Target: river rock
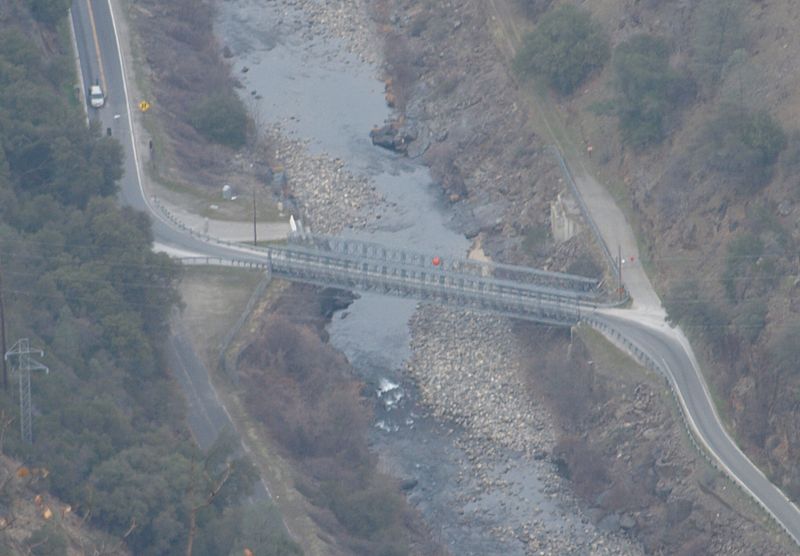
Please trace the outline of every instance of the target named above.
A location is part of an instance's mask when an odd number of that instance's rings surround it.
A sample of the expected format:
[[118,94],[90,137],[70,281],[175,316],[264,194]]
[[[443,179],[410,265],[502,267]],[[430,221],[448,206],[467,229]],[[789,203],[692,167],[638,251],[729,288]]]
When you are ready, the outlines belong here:
[[381,127],[377,127],[370,131],[370,137],[373,144],[400,153],[406,153],[411,142],[417,138],[418,133],[412,126],[400,125],[396,122],[390,122]]
[[620,529],[621,525],[620,516],[616,513],[611,513],[602,518],[598,524],[598,528],[602,531],[610,533],[614,532]]
[[636,521],[634,517],[628,513],[624,513],[620,518],[620,528],[627,530],[633,529],[636,525]]

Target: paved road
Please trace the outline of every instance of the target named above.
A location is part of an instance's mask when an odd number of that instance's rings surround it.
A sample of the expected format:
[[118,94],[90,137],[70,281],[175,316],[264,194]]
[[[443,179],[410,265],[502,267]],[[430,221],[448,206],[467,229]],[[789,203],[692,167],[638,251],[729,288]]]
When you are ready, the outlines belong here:
[[[686,338],[679,329],[669,329],[664,322],[664,311],[644,269],[635,265],[624,270],[625,285],[633,298],[634,311],[608,313],[598,316],[598,320],[616,328],[668,372],[699,440],[704,443],[725,469],[771,513],[796,541],[800,541],[800,511],[783,496],[743,454],[727,434],[716,413],[702,375]],[[123,202],[152,215],[156,240],[172,249],[212,256],[223,256],[231,250],[227,247],[205,243],[171,226],[149,207],[138,178],[137,159],[129,125],[131,103],[127,101],[122,67],[113,30],[114,25],[107,0],[76,0],[73,12],[86,87],[95,80],[102,66],[109,103],[94,116],[119,139],[127,154],[121,196]],[[623,247],[623,257],[638,256],[635,238],[630,227],[606,190],[578,162],[575,180],[606,243],[613,252],[618,244]],[[92,17],[97,31],[97,52],[93,53]]]
[[[534,101],[534,106],[548,130],[551,138],[566,155],[578,190],[588,209],[587,218],[591,218],[599,230],[601,238],[611,253],[621,252],[623,258],[629,261],[633,256],[635,263],[623,266],[623,282],[632,299],[632,309],[627,311],[612,310],[596,316],[599,320],[618,329],[641,350],[645,351],[663,368],[676,388],[681,404],[698,440],[706,445],[711,453],[732,478],[746,490],[774,516],[796,543],[800,544],[800,512],[742,453],[726,432],[717,414],[701,371],[688,340],[680,328],[671,328],[666,322],[666,313],[643,267],[636,261],[640,260],[636,238],[630,225],[606,188],[599,183],[587,168],[579,155],[568,155],[571,151],[560,144],[551,122],[559,117],[546,112],[538,102]],[[508,0],[487,0],[487,6],[493,19],[500,23],[504,47],[512,58],[522,42],[522,30],[514,24]]]
[[713,404],[706,383],[695,369],[697,362],[692,360],[691,352],[677,337],[674,330],[653,318],[648,322],[635,319],[635,314],[619,310],[607,310],[598,313],[594,317],[600,326],[607,325],[620,334],[659,366],[659,370],[667,375],[684,409],[684,415],[696,439],[709,452],[716,455],[723,470],[777,519],[791,536],[796,539],[796,532],[800,530],[800,513],[795,505],[773,484],[763,474],[738,447],[722,424]]
[[[124,173],[121,183],[120,199],[122,203],[149,214],[153,223],[154,236],[160,250],[183,256],[213,252],[218,256],[224,256],[231,253],[231,249],[204,243],[170,226],[150,210],[142,191],[132,146],[128,106],[110,8],[108,0],[74,0],[71,12],[85,88],[97,80],[101,82],[107,98],[106,105],[100,110],[88,108],[90,120],[98,122],[102,129],[111,129],[112,133],[121,143],[125,152]],[[199,446],[204,449],[209,447],[219,433],[226,429],[235,431],[235,427],[211,384],[207,368],[197,357],[184,333],[173,328],[168,347],[168,363],[186,396],[190,429]],[[259,495],[267,493],[263,481],[257,491]],[[237,250],[240,257],[246,258],[247,254]],[[262,259],[254,256],[254,260]]]
[[120,142],[126,155],[123,164],[124,173],[120,183],[119,199],[122,203],[150,215],[155,241],[166,249],[179,250],[186,253],[219,256],[235,253],[241,258],[253,253],[253,261],[264,259],[246,249],[206,243],[169,223],[161,213],[152,206],[152,202],[143,191],[139,161],[141,156],[149,156],[136,148],[131,132],[130,119],[137,108],[135,99],[128,99],[127,87],[123,78],[122,63],[114,30],[118,22],[113,19],[108,0],[74,0],[72,8],[72,20],[75,31],[81,70],[84,78],[84,91],[97,80],[105,84],[106,104],[102,109],[89,109],[89,119],[97,122],[102,130],[111,130],[112,135]]

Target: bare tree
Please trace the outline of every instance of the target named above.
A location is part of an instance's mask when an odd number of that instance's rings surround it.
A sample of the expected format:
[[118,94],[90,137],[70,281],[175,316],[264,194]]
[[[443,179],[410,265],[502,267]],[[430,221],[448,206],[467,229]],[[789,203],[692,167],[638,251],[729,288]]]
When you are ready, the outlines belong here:
[[[228,462],[221,476],[214,482],[205,468],[202,474],[210,486],[210,490],[200,503],[192,507],[189,514],[189,528],[186,552],[186,556],[192,556],[194,538],[196,533],[197,527],[196,519],[198,511],[211,505],[223,487],[230,477],[233,469],[232,463]],[[191,499],[194,492],[195,484],[194,461],[192,464],[192,478],[187,489],[187,496]]]

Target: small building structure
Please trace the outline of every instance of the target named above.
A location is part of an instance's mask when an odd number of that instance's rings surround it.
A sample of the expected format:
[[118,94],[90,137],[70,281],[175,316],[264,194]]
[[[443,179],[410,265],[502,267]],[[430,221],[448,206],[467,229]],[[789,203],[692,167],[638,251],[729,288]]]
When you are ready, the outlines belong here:
[[569,194],[565,195],[563,192],[558,194],[555,200],[551,202],[550,213],[551,232],[556,243],[562,243],[577,235],[582,229],[580,209],[574,199]]

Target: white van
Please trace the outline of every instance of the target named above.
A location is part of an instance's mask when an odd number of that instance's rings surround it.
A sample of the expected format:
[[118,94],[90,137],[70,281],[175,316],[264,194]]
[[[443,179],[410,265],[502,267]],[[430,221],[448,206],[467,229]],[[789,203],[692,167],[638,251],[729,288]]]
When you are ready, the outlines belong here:
[[105,97],[101,88],[99,84],[94,85],[90,86],[89,96],[90,100],[90,105],[94,108],[100,108],[104,106],[105,101]]

